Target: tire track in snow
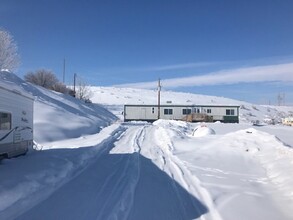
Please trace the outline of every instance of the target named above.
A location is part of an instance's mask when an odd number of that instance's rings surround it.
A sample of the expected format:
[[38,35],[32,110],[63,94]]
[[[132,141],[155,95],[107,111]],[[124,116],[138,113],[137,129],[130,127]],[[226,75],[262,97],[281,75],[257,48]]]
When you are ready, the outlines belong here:
[[[110,219],[106,217],[112,213],[113,206],[115,206],[121,195],[129,184],[128,179],[131,179],[127,173],[133,166],[132,162],[136,160],[131,157],[125,157],[124,155],[112,157],[108,152],[113,148],[115,143],[121,139],[128,136],[126,128],[120,127],[116,132],[112,133],[112,136],[102,141],[99,145],[100,150],[98,151],[93,150],[94,156],[92,156],[86,166],[82,166],[80,170],[76,171],[74,176],[66,181],[63,185],[50,194],[51,196],[40,202],[29,210],[21,215],[18,219],[91,219]],[[46,217],[41,214],[46,212]],[[48,212],[48,210],[53,210],[52,212]]]
[[[194,219],[206,213],[206,209],[199,201],[194,198],[175,181],[166,174],[163,170],[159,169],[153,161],[159,161],[166,165],[168,158],[165,159],[159,156],[168,156],[155,144],[154,140],[153,125],[144,126],[130,125],[124,136],[119,141],[115,143],[116,147],[111,150],[111,153],[121,154],[121,153],[133,155],[130,163],[124,168],[128,172],[121,174],[122,178],[117,185],[122,185],[124,176],[128,175],[127,179],[128,185],[123,188],[123,194],[114,198],[118,201],[114,204],[109,199],[109,205],[112,204],[111,214],[107,216],[99,215],[97,219],[108,219],[112,220],[117,219],[133,220],[140,219],[165,219],[174,220],[180,219],[185,220]],[[109,206],[105,205],[103,212],[106,214]],[[193,208],[190,201],[196,201]],[[119,192],[118,188],[113,187],[115,191]],[[196,212],[196,208],[199,208]]]
[[[99,219],[107,219],[112,220],[119,219],[128,219],[129,214],[133,206],[134,200],[134,196],[137,184],[139,180],[140,174],[140,169],[139,156],[141,149],[141,145],[145,135],[145,126],[141,127],[130,127],[126,132],[122,138],[114,144],[119,148],[125,148],[125,145],[128,145],[128,151],[133,152],[133,156],[128,158],[127,162],[114,188],[114,190],[110,196],[117,198],[116,204],[111,204],[111,200],[107,201],[103,208],[104,210],[106,206],[110,205],[113,207],[110,215],[106,218],[101,214],[96,218]],[[121,194],[119,187],[124,181],[126,183],[122,189],[121,187],[122,195],[115,196],[117,194]],[[113,148],[112,151],[117,153],[117,149]]]
[[[63,151],[62,149],[54,150],[52,151],[56,151],[56,155],[50,153],[50,150],[44,152],[44,153],[48,152],[49,158],[56,158],[60,157],[60,160],[69,161],[75,165],[69,170],[64,171],[64,167],[61,166],[58,170],[53,170],[51,176],[46,177],[48,180],[52,175],[54,179],[58,173],[62,173],[66,171],[61,180],[52,182],[52,183],[37,179],[40,183],[38,189],[31,193],[27,196],[22,198],[18,201],[12,206],[8,208],[4,211],[0,213],[0,218],[7,219],[40,219],[40,215],[42,219],[53,219],[48,216],[42,216],[37,208],[43,205],[44,208],[46,205],[53,206],[48,201],[64,188],[69,185],[73,182],[89,168],[95,164],[95,161],[99,159],[107,151],[109,146],[124,132],[125,128],[119,125],[115,127],[101,131],[97,136],[101,138],[95,140],[91,146],[84,150],[84,148],[76,149],[72,149],[72,154],[67,149]],[[58,207],[58,205],[56,205],[56,214],[62,206]],[[76,157],[76,152],[79,152],[79,157]],[[45,208],[43,213],[47,213]],[[28,216],[38,216],[34,218]],[[59,152],[63,157],[59,156]],[[65,157],[68,156],[69,160]],[[56,204],[59,204],[61,201],[58,202]],[[31,178],[35,178],[34,176]]]
[[[212,199],[208,192],[201,184],[199,180],[194,176],[191,173],[186,167],[182,161],[172,154],[173,144],[170,137],[169,137],[168,133],[165,129],[161,127],[157,128],[154,132],[154,136],[158,147],[160,149],[165,162],[161,165],[163,170],[167,173],[176,181],[181,184],[183,188],[184,188],[189,192],[195,197],[200,199],[207,207],[209,209],[209,213],[200,217],[200,219],[207,219],[220,220],[222,219],[220,215],[214,206]],[[176,185],[174,185],[174,191],[175,189],[180,200],[180,195],[178,192]],[[197,204],[192,199],[194,208],[198,210]],[[184,201],[181,201],[182,207],[185,212],[184,205]],[[197,211],[200,212],[200,210]]]
[[[174,168],[170,169],[175,174],[173,179],[166,174],[171,166],[170,157],[167,150],[157,144],[155,138],[154,126],[130,126],[122,128],[109,140],[103,142],[103,150],[99,151],[98,155],[92,158],[88,166],[84,167],[75,178],[69,181],[57,190],[47,199],[34,207],[19,217],[20,220],[31,219],[69,219],[73,220],[78,219],[107,219],[111,220],[118,219],[132,220],[141,219],[165,219],[174,220],[181,219],[186,220],[198,218],[202,218],[207,211],[200,202],[194,203],[194,207],[191,207],[192,201],[196,201],[196,195],[192,199],[190,194],[177,183],[179,182]],[[157,166],[154,164],[159,164],[159,166],[164,168],[165,172]],[[196,212],[196,207],[201,207],[202,209]]]

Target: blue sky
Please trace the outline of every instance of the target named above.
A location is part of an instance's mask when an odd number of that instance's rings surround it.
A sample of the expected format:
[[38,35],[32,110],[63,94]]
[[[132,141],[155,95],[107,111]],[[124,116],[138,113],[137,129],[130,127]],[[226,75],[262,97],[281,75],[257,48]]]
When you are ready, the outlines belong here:
[[106,86],[116,85],[149,88],[154,87],[156,79],[161,78],[164,89],[228,97],[260,104],[276,104],[278,93],[285,93],[285,104],[293,104],[293,1],[289,0],[177,0],[160,0],[106,1],[90,0],[80,1],[58,0],[0,0],[0,27],[10,31],[18,45],[22,63],[17,73],[22,76],[27,72],[43,68],[53,70],[62,82],[63,59],[66,58],[66,73],[65,82],[71,84],[74,73],[91,85]]

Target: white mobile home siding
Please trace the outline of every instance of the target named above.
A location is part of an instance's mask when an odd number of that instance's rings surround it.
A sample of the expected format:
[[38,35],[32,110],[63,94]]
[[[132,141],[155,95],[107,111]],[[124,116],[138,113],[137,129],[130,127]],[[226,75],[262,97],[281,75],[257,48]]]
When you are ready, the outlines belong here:
[[124,106],[124,118],[127,120],[157,120],[158,118],[158,107],[156,106],[136,106],[130,105],[128,106]]
[[[213,121],[224,121],[227,116],[239,116],[239,107],[237,106],[206,106],[202,107],[202,113],[204,113],[208,115],[213,117]],[[230,110],[230,113],[229,115],[226,114],[227,109],[228,110]],[[208,112],[208,110],[209,108],[210,112]],[[231,112],[233,113],[232,115]],[[232,109],[233,111],[231,111]]]
[[[207,105],[203,106],[195,105],[160,105],[160,119],[186,120],[186,116],[194,113],[201,114],[209,116],[212,121],[233,122],[239,122],[239,106],[217,106]],[[124,121],[138,120],[153,121],[158,119],[158,105],[124,105]]]
[[3,84],[0,84],[0,112],[6,114],[6,113],[11,115],[11,123],[9,128],[2,127],[0,130],[0,156],[11,157],[26,153],[28,149],[33,143],[33,101],[34,103],[33,97],[23,91],[21,92],[14,89],[11,89]]

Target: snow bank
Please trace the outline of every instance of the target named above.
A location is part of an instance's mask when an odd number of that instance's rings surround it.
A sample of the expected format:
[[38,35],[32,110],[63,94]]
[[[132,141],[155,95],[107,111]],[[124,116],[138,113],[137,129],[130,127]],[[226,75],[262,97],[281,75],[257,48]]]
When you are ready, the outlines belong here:
[[29,209],[41,201],[49,197],[51,193],[73,178],[78,175],[91,164],[98,155],[105,149],[104,144],[110,144],[115,138],[117,134],[119,135],[123,130],[119,124],[113,124],[107,127],[97,134],[85,136],[83,138],[71,139],[50,143],[51,145],[47,146],[41,151],[31,151],[26,156],[2,161],[1,164],[1,173],[2,177],[0,187],[0,219],[14,219],[24,211]]
[[212,129],[213,128],[207,127],[207,125],[200,125],[196,127],[193,131],[192,135],[195,137],[201,137],[209,135],[213,135],[217,133]]
[[173,130],[174,134],[172,135],[179,137],[183,135],[184,136],[188,133],[190,133],[190,123],[184,122],[185,121],[171,120],[160,119],[154,122],[153,121],[153,125],[164,128],[168,130]]
[[[175,125],[164,132],[160,132],[161,145],[164,146],[168,143],[172,145],[169,149],[177,156],[191,173],[198,178],[202,186],[207,189],[223,219],[238,219],[240,215],[242,219],[292,219],[293,195],[293,179],[291,173],[293,173],[293,148],[286,145],[273,135],[266,132],[261,131],[264,127],[251,128],[253,126],[237,124],[223,124],[209,123],[209,127],[215,127],[218,135],[213,135],[207,138],[194,138],[187,136],[182,136],[177,139],[171,136],[165,137],[177,129]],[[276,131],[265,128],[267,130],[274,133]],[[279,129],[278,126],[270,126]],[[286,133],[291,137],[292,133]],[[250,210],[248,213],[244,210]]]
[[293,173],[293,148],[286,146],[276,137],[265,132],[259,131],[255,129],[247,129],[247,130],[236,132],[235,134],[240,136],[241,133],[244,137],[244,132],[250,136],[249,140],[246,140],[247,144],[247,148],[246,151],[253,154],[258,157],[260,162],[266,171],[270,180],[278,186],[278,189],[282,191],[284,195],[290,197],[293,201],[293,179],[291,175],[287,175]]

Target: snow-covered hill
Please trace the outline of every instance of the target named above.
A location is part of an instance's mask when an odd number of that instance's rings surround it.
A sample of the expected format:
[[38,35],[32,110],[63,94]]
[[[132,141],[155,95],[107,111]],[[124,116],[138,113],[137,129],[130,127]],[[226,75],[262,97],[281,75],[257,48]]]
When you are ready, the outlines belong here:
[[41,143],[77,137],[83,134],[91,134],[96,133],[106,126],[107,126],[117,119],[114,115],[100,105],[92,104],[86,104],[68,95],[62,94],[39,87],[26,82],[14,74],[3,70],[0,74],[0,81],[14,87],[15,89],[24,90],[35,97],[34,108],[34,140]]
[[[222,97],[211,96],[187,93],[167,91],[161,91],[161,104],[166,104],[183,105],[240,105],[240,122],[244,123],[259,122],[269,122],[273,120],[278,123],[283,118],[289,115],[293,115],[293,106],[264,106]],[[107,108],[121,117],[121,113],[123,110],[123,105],[128,104],[157,104],[157,91],[153,90],[109,87],[91,87],[92,95],[91,100],[95,103],[99,103],[108,107]]]

